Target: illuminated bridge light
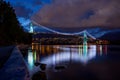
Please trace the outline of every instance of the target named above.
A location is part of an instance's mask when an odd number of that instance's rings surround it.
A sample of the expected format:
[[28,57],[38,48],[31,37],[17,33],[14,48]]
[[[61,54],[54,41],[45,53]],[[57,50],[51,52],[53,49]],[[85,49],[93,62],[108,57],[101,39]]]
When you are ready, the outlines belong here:
[[86,57],[87,55],[87,48],[88,50],[87,41],[87,37],[86,32],[84,32],[83,43],[83,53]]
[[28,50],[28,64],[31,66],[28,68],[32,69],[33,65],[34,66],[33,55],[32,51]]
[[37,58],[36,55],[37,57],[36,51],[35,49],[33,52],[34,62],[38,61],[37,60]]
[[87,56],[87,51],[88,53],[87,49],[88,49],[87,45],[83,45],[83,55],[86,56]]
[[103,51],[102,50],[102,45],[100,45],[100,54],[101,56]]
[[83,52],[82,49],[82,45],[79,45],[79,54],[81,57]]
[[30,27],[29,33],[33,33],[34,31],[33,30],[33,26],[31,22]]

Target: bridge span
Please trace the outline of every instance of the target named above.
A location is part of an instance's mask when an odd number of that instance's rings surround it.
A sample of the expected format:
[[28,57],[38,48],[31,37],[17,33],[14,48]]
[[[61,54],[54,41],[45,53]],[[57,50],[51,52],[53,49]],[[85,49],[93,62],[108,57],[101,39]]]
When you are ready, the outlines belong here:
[[33,22],[34,24],[39,26],[51,32],[64,35],[84,35],[85,34],[89,37],[93,39],[97,39],[95,37],[90,34],[87,30],[84,30],[80,32],[70,33],[60,32],[49,28],[41,25],[36,22],[32,20],[32,24]]

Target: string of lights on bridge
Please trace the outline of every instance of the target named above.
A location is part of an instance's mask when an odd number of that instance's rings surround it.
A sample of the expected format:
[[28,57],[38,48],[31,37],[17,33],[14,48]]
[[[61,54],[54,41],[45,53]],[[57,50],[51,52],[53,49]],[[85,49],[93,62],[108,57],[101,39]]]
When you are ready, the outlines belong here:
[[31,20],[33,24],[37,25],[51,32],[64,35],[80,35],[85,33],[86,34],[93,39],[97,39],[95,37],[90,34],[87,30],[84,30],[80,32],[70,33],[60,32],[49,28],[41,25],[39,24],[35,21]]

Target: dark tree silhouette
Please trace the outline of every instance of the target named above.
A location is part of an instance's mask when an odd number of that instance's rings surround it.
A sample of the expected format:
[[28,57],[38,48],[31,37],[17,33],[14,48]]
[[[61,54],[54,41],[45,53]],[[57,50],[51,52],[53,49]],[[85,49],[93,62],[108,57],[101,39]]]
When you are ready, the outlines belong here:
[[24,39],[27,34],[28,37],[28,34],[25,33],[22,28],[18,21],[16,16],[15,11],[11,6],[9,2],[8,3],[3,0],[0,0],[0,45],[9,45],[14,44],[20,42],[22,42]]

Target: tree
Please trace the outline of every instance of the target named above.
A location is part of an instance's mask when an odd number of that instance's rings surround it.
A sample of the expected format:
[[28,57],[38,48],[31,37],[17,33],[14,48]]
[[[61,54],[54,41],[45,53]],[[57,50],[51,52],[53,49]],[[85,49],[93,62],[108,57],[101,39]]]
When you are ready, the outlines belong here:
[[21,26],[18,21],[16,16],[15,11],[11,6],[9,2],[8,3],[3,0],[0,0],[0,45],[8,45],[15,44],[17,42],[21,42],[23,39],[26,33],[24,32]]

